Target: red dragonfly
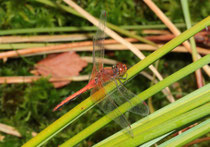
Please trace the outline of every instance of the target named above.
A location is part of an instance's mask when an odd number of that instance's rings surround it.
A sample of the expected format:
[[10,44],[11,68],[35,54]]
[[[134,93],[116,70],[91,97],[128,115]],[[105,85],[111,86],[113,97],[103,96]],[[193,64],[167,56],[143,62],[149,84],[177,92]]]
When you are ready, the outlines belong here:
[[[117,90],[115,90],[109,94],[108,95],[104,89],[105,95],[105,97],[97,104],[102,111],[107,114],[108,113],[114,110],[118,111],[115,111],[117,116],[114,120],[123,128],[131,128],[129,122],[126,117],[122,114],[118,108],[118,106],[119,106],[126,102],[130,102],[128,103],[134,107],[128,111],[144,116],[148,114],[149,110],[145,102],[143,102],[136,105],[129,100],[135,96],[135,95],[125,87],[121,81],[121,79],[125,79],[123,76],[127,73],[127,68],[125,64],[119,63],[112,67],[103,67],[103,62],[100,60],[95,60],[96,57],[100,58],[98,59],[103,59],[104,55],[104,45],[103,43],[105,36],[104,32],[106,20],[106,12],[102,11],[100,18],[99,28],[93,40],[94,44],[93,45],[93,63],[94,63],[92,72],[90,80],[88,84],[83,88],[72,95],[68,97],[59,104],[52,110],[55,111],[61,108],[62,106],[86,91],[92,89],[91,94],[95,93],[97,90],[102,89],[107,82],[114,81],[117,85]],[[132,135],[132,133],[129,129],[129,131]]]
[[69,102],[83,93],[91,89],[98,87],[100,87],[100,85],[111,80],[114,76],[116,78],[120,76],[120,77],[124,75],[126,73],[127,69],[126,65],[121,63],[119,63],[115,66],[111,67],[106,67],[101,70],[98,72],[93,72],[92,77],[88,84],[84,87],[75,93],[71,95],[65,99],[54,108],[53,111],[55,111],[59,109],[65,104]]
[[[103,43],[105,36],[104,31],[103,31],[105,26],[106,20],[106,15],[105,11],[103,12],[102,13],[100,19],[101,21],[99,25],[99,28],[101,29],[98,29],[96,34],[93,39],[94,44],[93,45],[93,68],[90,81],[89,82],[87,85],[75,93],[66,98],[53,109],[53,111],[55,111],[59,109],[65,104],[69,102],[88,90],[93,89],[92,92],[90,93],[94,93],[93,91],[97,91],[99,87],[101,87],[102,84],[110,81],[114,78],[118,78],[123,76],[126,72],[127,71],[127,67],[125,64],[119,63],[116,65],[112,67],[104,67],[103,69],[103,64],[101,60],[100,59],[103,59],[104,54],[104,50]],[[99,56],[99,60],[96,63],[95,57]]]

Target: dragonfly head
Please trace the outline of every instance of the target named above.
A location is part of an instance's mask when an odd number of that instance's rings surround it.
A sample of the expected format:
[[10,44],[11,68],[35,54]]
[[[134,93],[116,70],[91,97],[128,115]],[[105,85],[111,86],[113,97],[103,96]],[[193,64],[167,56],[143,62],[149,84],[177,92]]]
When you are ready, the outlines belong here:
[[121,63],[117,63],[114,68],[115,68],[116,74],[119,76],[123,76],[127,71],[127,66],[126,65]]

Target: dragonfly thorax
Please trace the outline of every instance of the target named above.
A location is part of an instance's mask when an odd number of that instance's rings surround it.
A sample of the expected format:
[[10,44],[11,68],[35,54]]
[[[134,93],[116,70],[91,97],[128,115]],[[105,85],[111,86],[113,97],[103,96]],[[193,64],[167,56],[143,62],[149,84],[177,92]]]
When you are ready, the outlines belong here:
[[112,67],[113,71],[113,72],[115,75],[116,76],[123,76],[127,71],[127,66],[125,64],[119,63],[117,64]]

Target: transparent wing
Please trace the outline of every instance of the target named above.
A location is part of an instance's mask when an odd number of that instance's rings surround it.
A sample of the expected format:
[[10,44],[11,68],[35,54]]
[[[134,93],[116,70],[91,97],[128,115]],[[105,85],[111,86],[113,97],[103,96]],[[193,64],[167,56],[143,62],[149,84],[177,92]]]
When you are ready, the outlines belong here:
[[112,113],[113,114],[108,117],[112,120],[113,120],[124,129],[125,129],[125,133],[127,133],[133,137],[133,134],[131,129],[130,122],[128,120],[118,108],[119,105],[117,101],[116,103],[115,97],[113,97],[113,93],[114,94],[119,90],[116,90],[114,91],[110,94],[106,95],[102,101],[97,104],[100,109],[106,114],[109,114],[111,111]]
[[123,83],[119,80],[120,84],[118,86],[117,84],[117,89],[118,89],[116,93],[112,96],[117,98],[114,99],[116,99],[116,103],[119,105],[120,105],[126,102],[130,102],[129,103],[133,108],[129,110],[130,112],[143,116],[145,116],[149,114],[149,109],[146,103],[143,101],[139,103],[138,101],[133,101],[133,100],[131,101],[132,98],[136,96],[136,95],[125,87]]
[[102,70],[103,68],[103,63],[102,59],[104,58],[104,43],[105,35],[104,31],[106,23],[106,12],[104,11],[102,11],[100,17],[99,22],[98,29],[95,36],[93,38],[93,68],[91,76],[91,79],[90,80],[94,78],[98,72]]
[[[124,129],[125,128],[126,128],[126,132],[133,136],[132,130],[131,129],[130,124],[128,120],[118,108],[118,107],[126,102],[128,102],[131,106],[132,107],[129,111],[139,115],[144,116],[149,114],[149,110],[147,105],[142,100],[141,104],[136,101],[131,100],[131,98],[135,97],[136,95],[126,88],[123,84],[124,83],[119,83],[121,84],[117,84],[117,89],[110,93],[106,95],[106,96],[98,105],[101,110],[105,113],[107,114],[111,112],[114,114],[110,116],[110,119],[112,119],[119,125]],[[117,118],[114,118],[115,117]]]

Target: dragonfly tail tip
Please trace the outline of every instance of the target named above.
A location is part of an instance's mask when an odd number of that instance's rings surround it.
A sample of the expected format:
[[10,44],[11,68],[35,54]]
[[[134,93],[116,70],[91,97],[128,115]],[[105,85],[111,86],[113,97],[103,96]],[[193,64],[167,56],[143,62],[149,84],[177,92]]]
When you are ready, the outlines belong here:
[[56,108],[55,108],[51,111],[54,112],[58,109]]

